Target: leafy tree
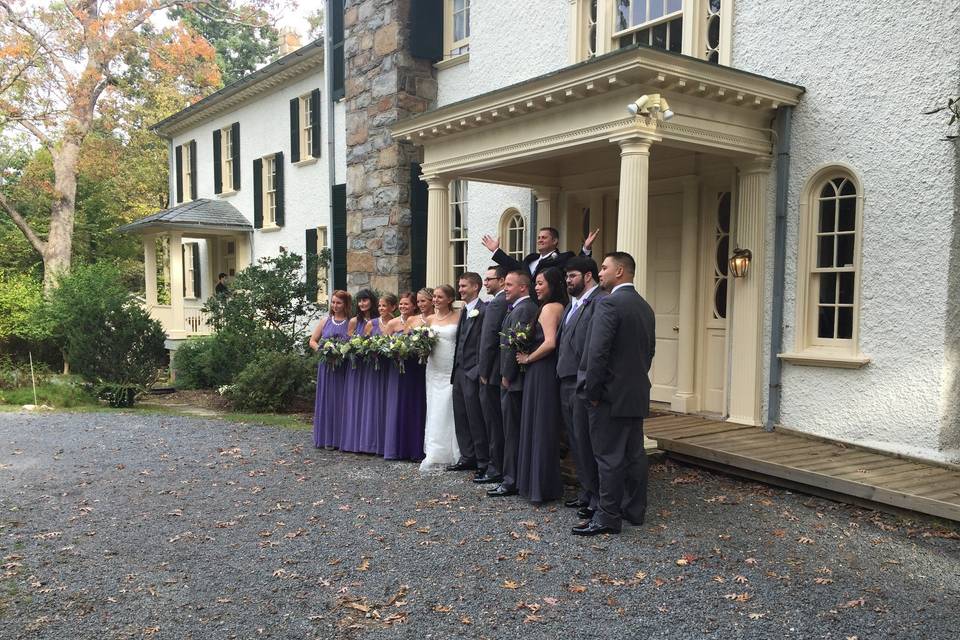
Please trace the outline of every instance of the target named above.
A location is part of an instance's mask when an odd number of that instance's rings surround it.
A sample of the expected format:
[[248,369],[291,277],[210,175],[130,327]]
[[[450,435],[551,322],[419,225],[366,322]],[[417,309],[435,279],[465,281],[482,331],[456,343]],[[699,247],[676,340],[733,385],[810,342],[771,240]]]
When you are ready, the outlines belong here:
[[39,281],[27,274],[7,273],[0,273],[0,345],[14,339],[29,343],[47,340],[51,335],[52,325],[42,312],[44,303],[42,288]]

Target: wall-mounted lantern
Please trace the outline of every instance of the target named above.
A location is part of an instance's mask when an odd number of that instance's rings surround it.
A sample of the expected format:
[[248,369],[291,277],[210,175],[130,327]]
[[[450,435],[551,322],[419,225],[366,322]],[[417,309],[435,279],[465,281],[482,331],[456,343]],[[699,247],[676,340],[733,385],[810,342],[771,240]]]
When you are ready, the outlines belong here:
[[745,276],[748,270],[752,257],[752,252],[748,249],[735,248],[733,252],[732,256],[729,260],[729,266],[731,274],[736,278],[741,278]]

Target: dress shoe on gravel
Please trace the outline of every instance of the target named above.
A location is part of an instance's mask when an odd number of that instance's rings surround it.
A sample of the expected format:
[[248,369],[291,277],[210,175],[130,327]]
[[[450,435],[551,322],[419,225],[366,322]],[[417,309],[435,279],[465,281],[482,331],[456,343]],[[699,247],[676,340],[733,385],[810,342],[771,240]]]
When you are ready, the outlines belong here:
[[517,495],[518,493],[517,489],[513,488],[508,488],[501,484],[496,487],[487,491],[486,493],[488,497],[504,497]]
[[595,510],[588,507],[582,507],[578,509],[577,514],[578,517],[584,520],[591,520],[595,512]]
[[587,522],[572,528],[571,532],[573,535],[584,536],[594,536],[604,534],[620,534],[620,530],[600,524],[591,520]]
[[444,469],[447,471],[465,471],[469,470],[474,471],[477,469],[475,462],[463,461],[459,461],[455,464],[449,465]]

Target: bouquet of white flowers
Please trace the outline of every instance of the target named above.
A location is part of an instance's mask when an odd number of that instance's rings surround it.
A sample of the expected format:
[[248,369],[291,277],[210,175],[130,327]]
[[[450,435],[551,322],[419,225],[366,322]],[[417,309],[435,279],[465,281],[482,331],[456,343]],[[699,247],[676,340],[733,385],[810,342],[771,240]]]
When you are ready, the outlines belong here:
[[427,325],[422,325],[413,329],[410,333],[408,337],[410,344],[410,350],[418,359],[421,364],[425,364],[428,358],[438,341],[438,334],[433,328]]

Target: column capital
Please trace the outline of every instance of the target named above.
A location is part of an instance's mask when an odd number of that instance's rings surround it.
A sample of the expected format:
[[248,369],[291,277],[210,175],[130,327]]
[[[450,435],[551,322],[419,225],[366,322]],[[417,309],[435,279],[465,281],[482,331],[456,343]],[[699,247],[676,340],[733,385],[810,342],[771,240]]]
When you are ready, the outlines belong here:
[[772,163],[772,157],[768,156],[757,156],[737,163],[737,167],[741,174],[761,174],[770,172]]
[[559,187],[549,186],[535,186],[530,187],[534,194],[537,200],[546,200],[559,193],[560,191]]
[[621,156],[633,154],[649,154],[650,147],[656,142],[660,142],[662,138],[653,134],[644,132],[635,132],[610,138],[610,141],[619,145],[621,149]]
[[427,183],[429,189],[447,189],[451,181],[449,176],[437,174],[425,174],[420,178]]

